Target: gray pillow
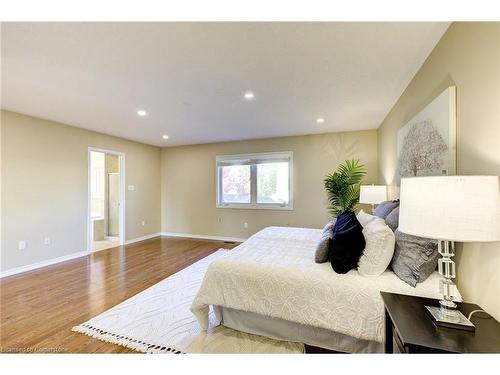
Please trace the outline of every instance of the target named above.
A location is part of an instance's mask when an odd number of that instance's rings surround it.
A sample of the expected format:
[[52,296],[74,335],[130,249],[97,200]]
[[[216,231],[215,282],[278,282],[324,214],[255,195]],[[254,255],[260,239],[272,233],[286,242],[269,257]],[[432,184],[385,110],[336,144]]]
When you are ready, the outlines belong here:
[[394,233],[397,229],[399,225],[399,206],[395,208],[394,208],[385,219],[385,221],[386,225],[390,227]]
[[396,230],[395,233],[396,243],[394,255],[391,262],[391,266],[396,275],[402,280],[413,287],[427,279],[437,267],[438,259],[439,256],[437,247],[437,241],[425,238],[409,235]]
[[387,216],[391,213],[392,210],[399,206],[399,200],[394,200],[396,201],[385,201],[381,203],[377,206],[373,212],[373,215],[381,218],[385,220]]
[[335,225],[336,219],[334,219],[327,223],[323,229],[321,237],[316,247],[315,256],[315,263],[324,263],[328,261],[328,257],[329,243],[333,235],[333,230]]

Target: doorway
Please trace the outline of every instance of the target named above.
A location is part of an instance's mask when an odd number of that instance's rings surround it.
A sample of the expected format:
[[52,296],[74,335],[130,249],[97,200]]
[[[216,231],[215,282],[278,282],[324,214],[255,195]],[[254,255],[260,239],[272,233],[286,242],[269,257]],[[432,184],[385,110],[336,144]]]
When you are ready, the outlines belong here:
[[124,169],[124,154],[119,152],[93,148],[89,148],[88,153],[88,241],[87,247],[89,252],[94,252],[118,246],[124,243]]

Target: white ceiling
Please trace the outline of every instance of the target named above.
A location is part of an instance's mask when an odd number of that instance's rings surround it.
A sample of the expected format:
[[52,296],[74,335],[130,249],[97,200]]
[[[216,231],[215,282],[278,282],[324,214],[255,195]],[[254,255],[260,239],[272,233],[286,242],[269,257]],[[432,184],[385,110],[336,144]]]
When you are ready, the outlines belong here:
[[[447,28],[449,23],[2,23],[2,108],[154,145],[164,146],[377,128]],[[245,101],[242,94],[247,90],[255,92],[255,101]],[[147,117],[139,117],[135,112],[145,108]],[[326,118],[323,124],[316,124],[317,117]],[[163,141],[162,134],[168,134],[171,138]]]

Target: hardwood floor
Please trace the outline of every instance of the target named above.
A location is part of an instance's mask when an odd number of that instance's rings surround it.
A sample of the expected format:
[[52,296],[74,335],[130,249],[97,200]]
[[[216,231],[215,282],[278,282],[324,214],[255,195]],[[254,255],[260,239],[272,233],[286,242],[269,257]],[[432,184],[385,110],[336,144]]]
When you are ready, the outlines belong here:
[[97,340],[79,333],[72,332],[70,328],[99,314],[221,248],[232,248],[238,245],[214,241],[164,237],[158,237],[153,239],[125,246],[121,246],[106,250],[84,257],[21,274],[0,279],[1,308],[0,345],[0,352],[113,353],[134,352],[129,349]]

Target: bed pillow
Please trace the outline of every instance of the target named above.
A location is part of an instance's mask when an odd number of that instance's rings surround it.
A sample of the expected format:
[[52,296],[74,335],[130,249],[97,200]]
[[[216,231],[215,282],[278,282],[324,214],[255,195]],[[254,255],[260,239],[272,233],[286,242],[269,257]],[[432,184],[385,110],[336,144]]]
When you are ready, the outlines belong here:
[[399,225],[399,206],[395,208],[394,208],[385,219],[385,223],[390,227],[393,232],[395,232]]
[[399,200],[395,200],[393,201],[385,201],[381,203],[377,206],[373,212],[373,215],[381,218],[385,220],[387,216],[391,213],[392,210],[399,206]]
[[365,212],[363,211],[365,210],[360,210],[356,216],[356,217],[362,226],[365,227],[367,224],[376,219],[380,219],[377,216],[371,215]]
[[358,262],[358,270],[360,274],[367,276],[379,276],[385,271],[391,262],[394,253],[395,243],[395,236],[392,230],[386,225],[382,219],[378,218],[379,219],[373,220],[364,227],[363,234],[365,238],[366,244],[365,248]]
[[363,228],[357,219],[353,211],[347,211],[340,214],[337,218],[332,238],[329,243],[329,247],[328,258],[334,271],[340,274],[346,274],[350,269],[356,268],[360,257],[365,247],[365,239],[362,232]]
[[327,223],[323,229],[320,240],[316,246],[315,257],[315,263],[324,263],[328,261],[329,243],[333,235],[333,230],[335,225],[336,219],[334,219]]
[[430,276],[437,266],[439,256],[437,246],[438,241],[406,234],[396,230],[395,235],[396,242],[394,255],[391,264],[392,269],[399,278],[408,284],[414,287],[419,283],[423,282]]

